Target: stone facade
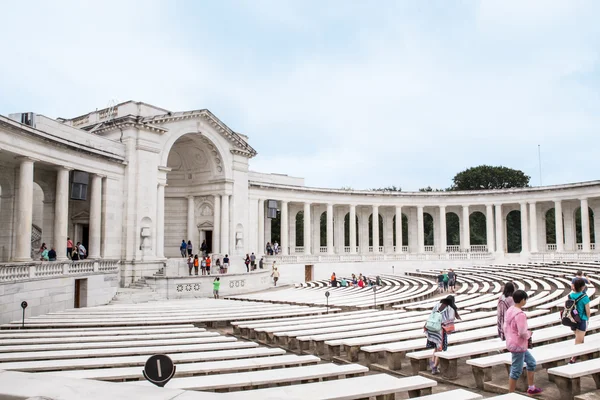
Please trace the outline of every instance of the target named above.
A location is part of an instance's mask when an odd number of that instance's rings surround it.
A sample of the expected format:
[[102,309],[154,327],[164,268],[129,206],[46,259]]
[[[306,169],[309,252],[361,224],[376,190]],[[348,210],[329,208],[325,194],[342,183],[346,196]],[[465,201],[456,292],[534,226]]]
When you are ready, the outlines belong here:
[[[60,259],[66,259],[66,237],[87,243],[89,258],[120,259],[120,285],[126,286],[142,276],[153,274],[163,267],[167,258],[178,257],[181,240],[190,240],[197,254],[204,239],[217,259],[227,253],[232,257],[232,272],[244,272],[242,257],[248,253],[264,254],[265,243],[278,239],[281,251],[276,258],[280,263],[409,260],[493,259],[506,256],[507,248],[507,215],[514,210],[520,212],[521,257],[534,258],[541,254],[580,258],[596,257],[597,246],[591,239],[600,228],[600,181],[510,190],[465,192],[399,193],[314,188],[304,187],[304,179],[249,171],[249,161],[256,153],[244,135],[233,131],[207,110],[172,112],[140,102],[128,102],[71,119],[52,119],[31,113],[26,122],[20,114],[0,118],[0,221],[5,229],[0,232],[0,261],[25,262],[37,257],[31,243],[43,242],[55,247]],[[469,220],[474,213],[481,213],[486,219],[485,243],[470,244]],[[561,210],[563,218],[556,218],[557,243],[546,243],[546,214],[550,209]],[[460,244],[448,244],[446,235],[447,215],[454,213],[460,224]],[[87,172],[86,200],[73,200],[75,172]],[[279,235],[271,228],[268,205],[275,205],[281,218]],[[425,220],[432,221],[433,233],[426,237]],[[579,213],[582,217],[581,231],[577,233],[575,221]],[[407,237],[402,235],[401,217],[406,221]],[[359,222],[350,224],[347,238],[345,223],[355,220]]]

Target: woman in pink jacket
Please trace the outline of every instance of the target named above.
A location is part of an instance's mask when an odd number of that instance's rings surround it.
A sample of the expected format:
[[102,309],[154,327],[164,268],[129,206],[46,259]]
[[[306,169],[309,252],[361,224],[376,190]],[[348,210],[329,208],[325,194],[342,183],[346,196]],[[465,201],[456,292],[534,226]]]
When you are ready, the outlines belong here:
[[524,363],[526,364],[527,372],[528,387],[527,394],[532,395],[540,394],[543,390],[534,386],[534,373],[536,366],[536,361],[528,350],[532,332],[528,330],[527,317],[521,308],[527,303],[528,294],[522,290],[517,290],[513,294],[514,305],[507,310],[505,315],[504,332],[506,339],[506,348],[512,355],[512,363],[509,375],[509,392],[515,392],[517,381],[521,375]]

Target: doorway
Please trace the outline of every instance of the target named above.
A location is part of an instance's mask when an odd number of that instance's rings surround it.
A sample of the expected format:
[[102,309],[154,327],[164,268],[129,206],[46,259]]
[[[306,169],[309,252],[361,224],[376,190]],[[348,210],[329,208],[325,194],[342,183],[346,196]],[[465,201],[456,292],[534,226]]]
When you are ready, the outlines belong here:
[[74,284],[74,308],[81,308],[87,306],[87,278],[82,279],[75,279]]
[[314,280],[314,265],[305,265],[305,282],[309,282]]
[[209,231],[205,231],[205,238],[207,246],[207,251],[209,254],[213,252],[212,244],[213,240],[213,231],[211,230],[207,230]]

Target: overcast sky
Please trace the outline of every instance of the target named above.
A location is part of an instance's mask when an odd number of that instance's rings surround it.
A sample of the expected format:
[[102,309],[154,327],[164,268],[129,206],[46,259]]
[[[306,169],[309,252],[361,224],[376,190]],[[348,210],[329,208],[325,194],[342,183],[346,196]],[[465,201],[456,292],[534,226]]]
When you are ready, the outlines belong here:
[[396,185],[407,191],[427,186],[446,188],[457,171],[481,164],[501,165],[524,170],[539,186],[538,147],[541,143],[543,184],[554,184],[600,179],[600,0],[430,1],[306,1],[232,1],[1,1],[2,19],[0,26],[0,114],[32,111],[52,117],[71,117],[108,106],[110,101],[139,100],[174,111],[208,108],[234,130],[246,134],[259,155],[250,161],[253,170],[306,177],[306,185],[337,188],[348,186],[359,189]]

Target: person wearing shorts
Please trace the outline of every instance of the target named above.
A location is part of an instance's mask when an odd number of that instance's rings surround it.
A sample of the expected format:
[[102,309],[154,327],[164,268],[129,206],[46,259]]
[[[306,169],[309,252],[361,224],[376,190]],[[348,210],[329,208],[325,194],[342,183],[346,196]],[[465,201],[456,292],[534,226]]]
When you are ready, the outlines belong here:
[[440,273],[437,277],[438,287],[438,293],[442,294],[444,287],[444,281],[443,283],[444,276],[443,271],[440,271]]
[[220,278],[218,277],[217,276],[213,282],[213,294],[215,299],[218,299],[219,297],[220,282]]
[[227,253],[223,259],[223,273],[227,273],[227,272],[229,265],[229,258]]
[[448,283],[450,288],[453,293],[455,292],[456,278],[457,278],[456,274],[453,269],[450,269],[448,275],[449,281]]
[[[575,345],[583,344],[587,328],[590,315],[590,299],[583,289],[587,289],[586,281],[582,278],[573,279],[573,291],[569,295],[569,299],[576,301],[576,309],[581,320],[577,325],[571,328],[575,334]],[[572,357],[569,362],[571,364],[576,362],[577,357]]]

